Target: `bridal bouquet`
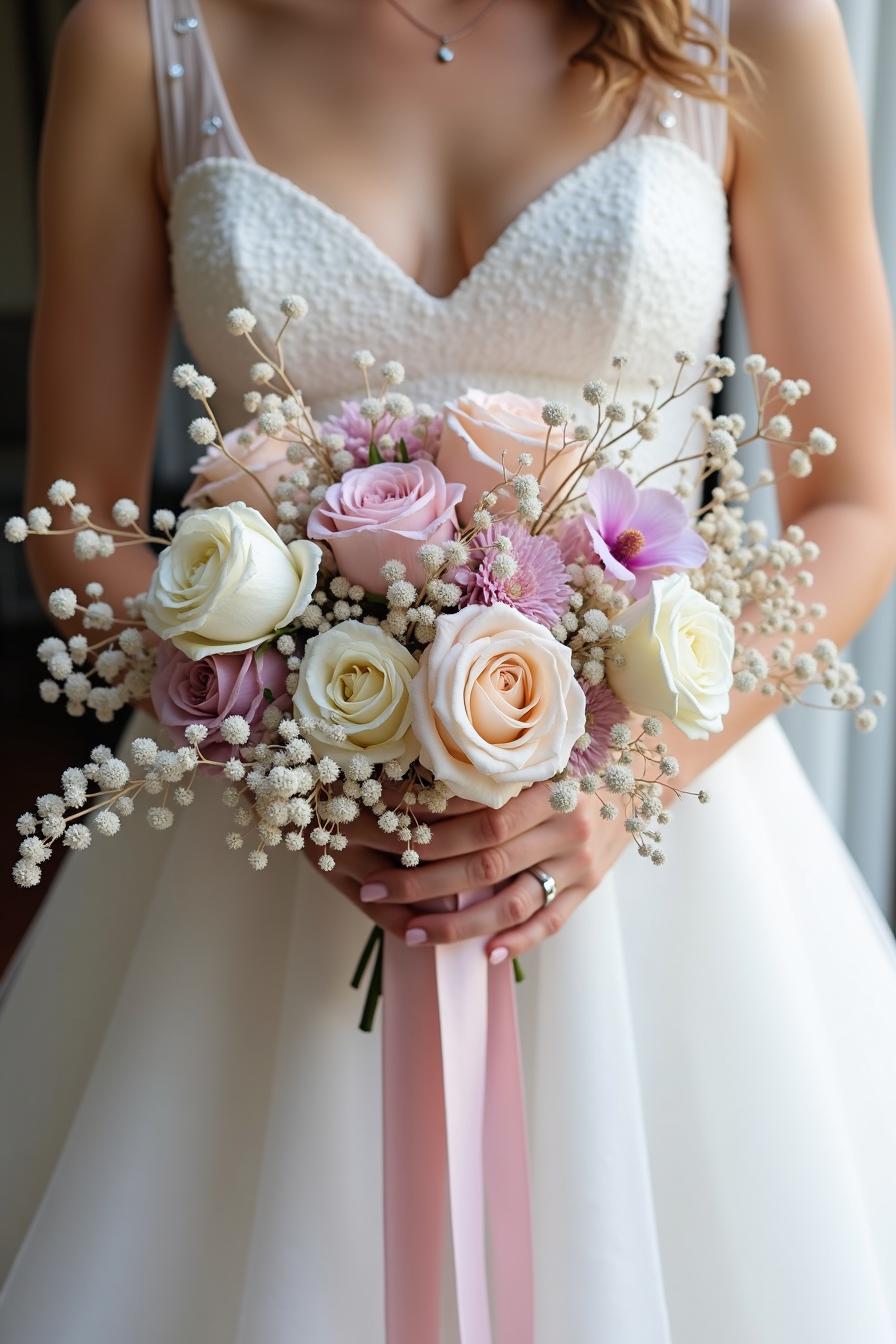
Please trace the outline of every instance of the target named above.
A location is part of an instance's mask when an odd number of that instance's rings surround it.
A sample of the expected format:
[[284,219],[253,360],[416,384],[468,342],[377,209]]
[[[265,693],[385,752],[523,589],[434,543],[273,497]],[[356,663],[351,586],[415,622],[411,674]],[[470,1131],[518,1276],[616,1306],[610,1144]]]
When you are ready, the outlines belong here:
[[[641,855],[662,864],[663,787],[674,789],[678,763],[663,737],[663,720],[693,739],[721,730],[732,689],[798,701],[816,684],[864,730],[875,722],[855,673],[830,640],[810,638],[824,607],[806,599],[817,549],[796,526],[774,540],[743,511],[753,489],[774,483],[769,471],[748,487],[739,451],[754,440],[791,441],[790,408],[810,391],[752,355],[745,363],[755,391],[755,423],[748,434],[743,416],[696,414],[687,441],[669,462],[639,474],[639,445],[656,440],[665,406],[701,383],[716,391],[735,368],[729,359],[677,353],[670,390],[654,378],[650,402],[622,403],[619,389],[626,358],[617,356],[611,378],[587,383],[580,412],[554,402],[465,389],[437,411],[402,394],[403,367],[391,359],[372,381],[373,354],[354,353],[362,395],[319,423],[283,367],[282,334],[307,306],[290,296],[272,350],[261,348],[249,310],[233,309],[226,325],[253,349],[247,427],[223,434],[212,408],[215,384],[189,364],[174,369],[174,382],[203,406],[189,433],[202,450],[180,516],[157,510],[147,532],[133,500],[116,502],[111,527],[98,523],[69,480],[53,482],[44,505],[6,523],[8,541],[69,532],[77,560],[94,563],[136,543],[160,548],[150,587],[114,612],[97,581],[55,590],[48,605],[57,621],[79,621],[79,633],[42,640],[40,697],[102,720],[149,696],[165,733],[131,741],[129,763],[100,746],[19,819],[18,884],[34,886],[55,843],[77,850],[117,833],[142,797],[149,826],[165,830],[192,800],[196,771],[220,774],[222,802],[232,815],[223,842],[262,871],[272,848],[311,849],[321,870],[332,871],[362,807],[404,843],[403,864],[416,866],[430,837],[428,821],[453,795],[497,808],[536,781],[549,781],[554,808],[571,811],[582,794],[596,796],[604,819],[623,818]],[[788,470],[801,477],[836,446],[831,434],[815,428],[806,442],[792,442]],[[750,642],[759,634],[777,637],[770,659]],[[759,624],[741,618],[747,603],[760,611]],[[705,504],[699,487],[712,475],[716,481]],[[669,489],[650,484],[663,471]]]

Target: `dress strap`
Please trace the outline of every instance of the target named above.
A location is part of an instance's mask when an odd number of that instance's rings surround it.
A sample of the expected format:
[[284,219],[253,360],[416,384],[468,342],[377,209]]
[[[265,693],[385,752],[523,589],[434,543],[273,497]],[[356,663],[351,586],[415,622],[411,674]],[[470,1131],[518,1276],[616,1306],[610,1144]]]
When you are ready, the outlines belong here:
[[153,55],[163,169],[171,191],[184,169],[197,160],[212,156],[246,158],[248,152],[233,119],[208,42],[197,0],[147,0]]
[[[694,149],[721,175],[724,169],[727,150],[728,114],[726,105],[692,97],[682,97],[680,101],[681,138]],[[717,31],[727,40],[729,28],[730,0],[694,0],[693,8],[697,13],[697,26],[700,13],[711,21]],[[711,58],[704,48],[694,45],[690,54],[701,63],[708,64]],[[718,64],[727,65],[726,52],[723,47]]]
[[[705,160],[721,178],[727,151],[728,117],[726,105],[693,97],[652,75],[643,81],[629,117],[619,135],[619,139],[641,136],[655,136],[685,144]],[[692,9],[697,15],[695,27],[699,33],[703,27],[699,15],[707,17],[724,38],[728,36],[729,0],[692,0]],[[688,44],[688,56],[702,64],[710,64],[710,54],[701,45]],[[728,63],[723,49],[718,63],[723,67]]]

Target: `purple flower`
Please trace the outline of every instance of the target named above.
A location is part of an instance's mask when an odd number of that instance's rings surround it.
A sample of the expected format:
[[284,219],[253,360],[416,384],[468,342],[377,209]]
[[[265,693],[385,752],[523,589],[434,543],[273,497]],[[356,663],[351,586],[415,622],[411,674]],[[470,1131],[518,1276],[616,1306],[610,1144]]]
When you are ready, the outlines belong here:
[[605,682],[598,685],[583,685],[586,705],[585,731],[590,735],[591,741],[587,747],[574,749],[569,760],[569,770],[576,776],[595,771],[607,762],[609,753],[611,728],[618,723],[626,723],[630,712],[617,698]]
[[[358,467],[368,467],[371,441],[376,442],[382,461],[399,461],[398,446],[400,440],[404,439],[409,459],[434,459],[442,431],[442,417],[438,416],[427,426],[422,425],[415,415],[398,419],[386,414],[371,427],[371,423],[361,415],[358,401],[342,401],[340,414],[329,417],[321,426],[321,434],[341,434],[345,440],[345,447],[353,456]],[[394,440],[395,448],[379,448],[380,439],[387,434]]]
[[[512,521],[496,522],[469,540],[470,562],[455,572],[453,579],[464,591],[460,606],[507,604],[537,622],[549,627],[556,623],[567,608],[570,595],[563,558],[557,542],[547,535],[534,536],[518,523]],[[517,563],[516,571],[508,578],[497,577],[493,570],[497,539],[507,537],[512,543],[512,555]]]
[[[250,744],[260,741],[264,710],[272,703],[284,711],[290,706],[290,697],[286,690],[287,667],[285,659],[274,649],[210,655],[194,660],[164,640],[159,647],[150,692],[154,708],[159,720],[170,732],[179,746],[185,744],[184,729],[191,723],[202,723],[209,731],[201,746],[202,753],[212,760],[225,761],[239,752],[220,737],[221,722],[231,714],[241,714],[251,726]],[[272,700],[265,696],[265,690],[271,691]]]
[[586,491],[593,514],[584,514],[594,559],[604,566],[607,577],[632,585],[635,599],[647,592],[653,579],[667,573],[697,568],[704,563],[708,554],[708,546],[691,526],[689,516],[683,502],[665,489],[637,488],[625,473],[613,468],[601,468],[593,475]]

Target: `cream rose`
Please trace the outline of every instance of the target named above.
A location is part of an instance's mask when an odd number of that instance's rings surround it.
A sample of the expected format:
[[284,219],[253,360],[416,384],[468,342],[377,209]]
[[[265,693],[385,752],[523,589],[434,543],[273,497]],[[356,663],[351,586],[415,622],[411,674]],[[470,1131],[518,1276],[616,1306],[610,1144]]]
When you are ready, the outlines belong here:
[[[532,473],[541,474],[547,429],[541,414],[543,401],[507,392],[491,394],[473,388],[464,396],[445,404],[443,429],[435,461],[447,480],[460,483],[466,487],[463,499],[457,503],[457,513],[462,525],[468,523],[483,493],[496,489],[504,481],[504,468],[509,476],[517,472],[520,453],[530,453],[533,458]],[[551,459],[542,477],[541,498],[545,504],[563,484],[587,449],[583,443],[551,455]],[[554,449],[560,441],[556,433],[551,437]]]
[[299,539],[286,544],[256,509],[239,502],[195,513],[182,521],[171,544],[162,552],[150,584],[144,614],[149,628],[195,660],[208,654],[234,652],[254,647],[280,628],[295,620],[308,606],[315,588],[322,552],[315,543]]
[[572,671],[570,652],[543,627],[507,605],[472,606],[438,618],[435,638],[423,653],[411,690],[414,730],[419,742],[421,763],[462,797],[497,809],[529,784],[549,779],[565,767],[574,745],[585,729],[585,696]]
[[293,699],[295,717],[322,719],[345,730],[346,742],[340,746],[324,735],[306,734],[318,750],[341,764],[360,752],[372,763],[398,762],[405,770],[419,753],[411,722],[410,688],[418,665],[412,653],[380,627],[352,620],[343,622],[307,642]]
[[735,633],[731,621],[709,600],[693,589],[686,575],[680,574],[652,581],[649,593],[613,618],[628,631],[620,647],[626,661],[620,668],[607,659],[606,676],[614,693],[635,713],[664,715],[690,739],[705,739],[712,733],[720,731],[729,708]]

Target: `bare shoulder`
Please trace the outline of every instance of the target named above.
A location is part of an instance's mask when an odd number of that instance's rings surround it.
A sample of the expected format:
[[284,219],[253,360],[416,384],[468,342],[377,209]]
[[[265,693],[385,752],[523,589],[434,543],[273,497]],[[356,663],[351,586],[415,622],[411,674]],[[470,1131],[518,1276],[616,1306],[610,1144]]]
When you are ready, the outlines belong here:
[[145,132],[155,131],[152,52],[146,0],[78,0],[67,16],[61,28],[55,53],[54,78],[65,96],[70,97],[88,116],[92,110],[104,116],[114,108],[115,123],[131,130],[141,126]]
[[78,0],[62,25],[55,50],[42,157],[42,175],[51,187],[70,178],[73,192],[95,191],[103,178],[133,189],[140,182],[154,184],[158,181],[158,126],[151,41],[146,0]]
[[846,50],[845,35],[837,0],[731,0],[730,21],[730,35],[734,46],[750,57],[759,68],[764,78],[791,77],[808,66],[819,53],[819,44]]
[[765,179],[782,171],[792,175],[794,183],[830,196],[831,173],[843,172],[854,187],[865,172],[865,134],[845,32],[836,0],[732,0],[731,37],[735,46],[752,60],[759,77],[744,105],[744,118],[734,129],[740,167],[748,160]]
[[147,0],[77,0],[63,22],[60,31],[59,46],[66,58],[83,62],[111,60],[114,55],[132,71],[140,65],[147,66],[151,63],[151,52]]
[[839,10],[837,0],[730,0],[730,14],[731,36],[736,45],[745,36],[760,40],[765,36],[770,38],[787,29],[839,20]]

